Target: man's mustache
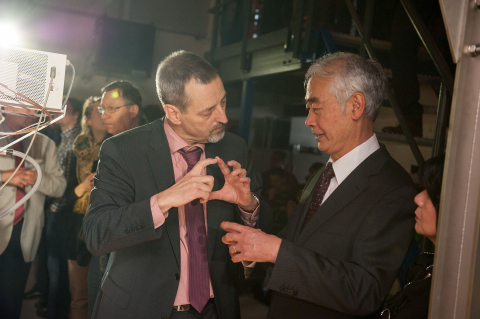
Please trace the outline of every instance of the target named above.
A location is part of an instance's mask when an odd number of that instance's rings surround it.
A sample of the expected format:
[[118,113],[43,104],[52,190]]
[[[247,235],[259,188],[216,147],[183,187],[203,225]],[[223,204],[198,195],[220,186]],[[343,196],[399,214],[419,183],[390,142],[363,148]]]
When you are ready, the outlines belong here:
[[221,128],[223,129],[225,128],[225,124],[223,123],[219,123],[213,127],[212,128],[210,131],[211,134],[214,130]]

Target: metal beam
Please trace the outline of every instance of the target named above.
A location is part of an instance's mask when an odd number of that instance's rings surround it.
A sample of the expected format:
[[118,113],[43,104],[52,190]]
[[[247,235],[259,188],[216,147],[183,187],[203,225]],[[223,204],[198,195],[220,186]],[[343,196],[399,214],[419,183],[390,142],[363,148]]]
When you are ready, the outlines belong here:
[[452,72],[449,67],[442,55],[429,31],[425,25],[421,17],[410,0],[400,0],[400,1],[422,42],[427,50],[439,73],[442,78],[443,83],[446,85],[448,91],[451,93],[453,92],[454,81],[453,79]]
[[[397,101],[394,95],[393,91],[389,85],[388,87],[387,94],[397,119],[403,131],[408,143],[417,162],[421,166],[424,162],[423,156],[420,151],[416,142],[406,123],[405,117],[402,113]],[[345,1],[356,26],[359,34],[363,39],[364,33],[362,24],[351,1],[349,0],[345,0]],[[366,50],[368,54],[371,59],[377,60],[375,54],[371,45],[369,41],[365,41],[364,44]]]
[[360,55],[365,58],[366,56],[365,43],[371,41],[371,32],[373,24],[373,16],[374,12],[375,0],[366,0],[366,6],[364,18],[364,34],[362,38],[362,45],[360,49]]
[[250,130],[253,107],[254,83],[254,79],[250,78],[243,80],[242,94],[241,103],[241,111],[239,123],[239,130],[238,135],[244,139],[248,144]]
[[447,91],[445,85],[442,83],[440,87],[439,97],[437,111],[436,123],[435,132],[434,145],[432,151],[432,157],[435,157],[443,153],[444,153],[446,144],[446,129],[448,125],[448,115],[450,110],[449,105],[449,100]]
[[243,24],[242,43],[241,52],[240,69],[245,73],[250,72],[251,68],[251,54],[247,54],[247,48],[249,37],[250,23],[251,19],[252,1],[250,0],[244,0]]
[[465,35],[457,67],[451,115],[447,141],[446,164],[442,189],[434,266],[429,319],[455,319],[480,318],[480,309],[479,304],[480,286],[474,284],[479,282],[480,271],[479,254],[480,201],[480,167],[479,163],[480,153],[480,56],[472,57],[466,49],[470,45],[480,43],[480,11],[473,0],[451,0],[448,4],[462,6],[467,5],[468,9],[465,20],[459,20],[456,29],[465,29]]

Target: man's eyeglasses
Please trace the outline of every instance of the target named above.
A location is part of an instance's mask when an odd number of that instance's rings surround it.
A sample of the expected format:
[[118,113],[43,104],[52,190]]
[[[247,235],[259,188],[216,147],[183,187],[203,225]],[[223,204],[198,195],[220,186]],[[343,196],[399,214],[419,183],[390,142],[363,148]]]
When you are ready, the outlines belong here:
[[116,107],[108,106],[109,107],[99,106],[97,108],[99,113],[102,115],[104,114],[105,110],[109,113],[115,113],[119,108],[124,107],[132,106],[134,104],[126,104],[128,105],[124,105]]

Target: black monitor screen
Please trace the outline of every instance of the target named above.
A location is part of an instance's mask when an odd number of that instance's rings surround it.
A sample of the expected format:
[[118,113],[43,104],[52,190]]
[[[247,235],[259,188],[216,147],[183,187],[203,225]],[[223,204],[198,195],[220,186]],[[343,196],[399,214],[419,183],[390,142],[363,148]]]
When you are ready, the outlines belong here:
[[147,77],[150,77],[152,64],[155,35],[156,27],[153,25],[142,24],[113,18],[103,17],[97,21],[97,38],[98,44],[94,66],[98,71],[110,73],[130,74],[143,74]]

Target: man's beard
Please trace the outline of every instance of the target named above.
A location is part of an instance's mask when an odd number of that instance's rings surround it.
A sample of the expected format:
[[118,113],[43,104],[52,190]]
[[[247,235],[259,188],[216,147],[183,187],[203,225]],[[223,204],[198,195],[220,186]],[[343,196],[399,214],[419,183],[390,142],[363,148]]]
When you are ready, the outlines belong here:
[[[225,125],[224,123],[220,123],[216,125],[209,131],[209,134],[207,138],[207,141],[210,143],[215,143],[219,141],[224,137],[225,133]],[[214,130],[218,129],[221,128],[223,129],[217,133],[213,133]]]

